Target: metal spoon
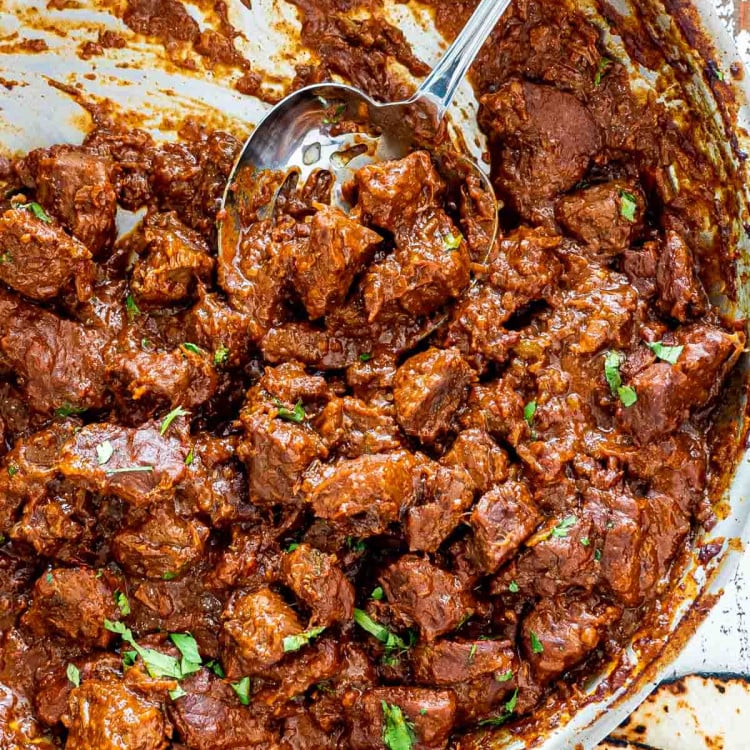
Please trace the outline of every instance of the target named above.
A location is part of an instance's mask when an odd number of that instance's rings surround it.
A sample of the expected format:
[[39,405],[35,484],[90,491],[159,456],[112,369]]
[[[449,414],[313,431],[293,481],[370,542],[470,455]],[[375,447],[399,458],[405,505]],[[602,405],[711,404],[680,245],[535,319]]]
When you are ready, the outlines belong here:
[[[219,224],[219,243],[236,242],[241,232],[240,211],[249,193],[263,172],[296,173],[301,186],[315,170],[327,169],[335,176],[331,202],[346,209],[348,205],[342,189],[356,170],[369,163],[403,158],[414,150],[417,141],[414,128],[415,120],[420,126],[436,128],[444,117],[458,87],[485,41],[512,0],[482,0],[461,32],[413,96],[407,101],[380,104],[352,86],[335,83],[316,84],[294,92],[281,101],[263,118],[245,144],[232,172],[223,198],[221,220]],[[472,160],[462,157],[461,161],[478,176],[485,191],[494,200],[494,193],[486,173]],[[362,123],[362,133],[337,133],[336,123],[351,120]],[[497,229],[497,217],[487,249],[491,248]]]

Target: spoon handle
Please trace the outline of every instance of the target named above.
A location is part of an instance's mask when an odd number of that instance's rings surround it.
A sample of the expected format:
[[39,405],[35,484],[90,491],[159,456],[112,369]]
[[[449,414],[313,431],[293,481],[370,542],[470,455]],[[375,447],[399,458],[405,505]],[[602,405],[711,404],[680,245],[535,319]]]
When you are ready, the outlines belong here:
[[442,119],[454,96],[455,92],[481,48],[495,26],[510,4],[512,0],[482,0],[460,33],[416,92],[415,98],[426,97],[436,105],[438,118]]

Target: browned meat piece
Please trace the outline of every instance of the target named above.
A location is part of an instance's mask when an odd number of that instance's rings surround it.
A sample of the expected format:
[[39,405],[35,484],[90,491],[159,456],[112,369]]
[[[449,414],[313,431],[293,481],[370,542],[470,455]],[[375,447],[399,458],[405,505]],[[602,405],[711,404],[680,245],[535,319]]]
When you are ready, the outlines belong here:
[[306,544],[301,544],[293,551],[284,555],[281,565],[282,579],[302,602],[312,610],[310,625],[315,626],[328,626],[335,622],[345,622],[351,620],[354,604],[354,588],[338,566],[336,557],[325,553]]
[[399,308],[413,316],[422,316],[433,312],[451,299],[457,298],[468,287],[470,280],[470,259],[466,243],[448,215],[442,209],[430,207],[415,216],[410,224],[404,224],[396,232],[396,250],[383,261],[372,265],[362,281],[365,305],[371,322],[387,312]]
[[209,356],[180,347],[168,352],[146,350],[133,346],[129,348],[121,347],[108,361],[108,375],[124,387],[129,398],[149,408],[151,412],[166,404],[172,407],[181,406],[188,409],[201,405],[210,399],[217,389],[218,381],[216,370]]
[[601,135],[592,117],[576,97],[552,87],[515,79],[505,83],[495,92],[481,98],[480,125],[490,136],[491,150],[498,155],[492,161],[496,187],[503,194],[508,196],[512,205],[524,218],[536,223],[550,223],[553,219],[552,200],[567,191],[583,178],[592,159],[601,147]]
[[[262,376],[258,383],[260,389],[283,403],[293,405],[298,401],[306,403],[318,401],[327,401],[331,396],[331,392],[325,378],[319,375],[309,375],[303,366],[297,362],[287,362],[276,367],[266,367]],[[267,400],[267,396],[260,395],[260,400]],[[252,398],[248,393],[248,401]]]
[[31,407],[46,414],[62,407],[84,409],[101,407],[106,403],[105,366],[103,355],[107,342],[105,334],[62,319],[51,313],[18,300],[0,290],[0,352],[18,376]]
[[382,240],[379,235],[354,221],[338,210],[329,206],[323,206],[313,217],[310,229],[309,245],[293,260],[293,281],[311,319],[315,319],[323,316],[345,300],[354,279],[364,268],[369,261],[376,247]]
[[191,750],[237,750],[244,748],[255,750],[275,746],[276,738],[275,732],[269,727],[266,717],[255,715],[250,708],[241,705],[236,694],[227,682],[216,678],[207,670],[202,670],[180,683],[187,694],[178,700],[168,702],[168,713],[180,739]]
[[502,677],[515,666],[515,651],[511,642],[495,640],[466,641],[462,642],[446,640],[442,640],[432,644],[419,644],[411,654],[416,680],[423,684],[446,686],[469,681],[488,673]]
[[642,445],[676,430],[688,416],[692,408],[703,406],[715,395],[726,374],[732,367],[744,348],[745,338],[742,333],[732,333],[708,324],[698,324],[678,330],[674,335],[672,344],[685,347],[674,365],[661,361],[655,363],[643,370],[630,380],[629,385],[635,389],[638,401],[630,407],[618,406],[617,421]]
[[308,466],[317,458],[325,458],[326,450],[320,438],[308,424],[297,424],[273,414],[273,409],[270,413],[262,412],[242,413],[241,417],[246,434],[238,446],[238,456],[247,466],[251,500],[258,505],[271,505],[279,503],[293,503],[298,493],[298,487]]
[[261,350],[265,359],[272,363],[282,363],[289,360],[296,360],[323,370],[344,368],[356,363],[363,344],[369,349],[367,342],[359,342],[351,337],[320,330],[305,323],[290,323],[283,326],[272,328],[264,337],[261,343]]
[[0,746],[9,750],[25,750],[32,747],[36,750],[56,750],[60,746],[50,735],[47,729],[39,724],[34,715],[32,707],[24,696],[4,683],[0,682]]
[[442,463],[462,468],[469,474],[476,488],[480,492],[485,493],[494,485],[508,478],[508,454],[483,430],[474,428],[465,430],[458,435],[451,448],[442,458]]
[[422,503],[408,509],[405,527],[406,535],[411,552],[417,550],[434,552],[459,524],[473,501],[474,489],[470,476],[460,467],[443,467],[431,462],[422,468],[419,487]]
[[634,240],[643,229],[643,223],[645,208],[645,199],[640,189],[631,183],[620,181],[614,181],[583,189],[563,197],[557,203],[555,213],[557,220],[568,233],[588,246],[592,251],[609,255],[615,255],[628,249]]
[[23,625],[38,636],[57,635],[82,643],[89,647],[106,648],[114,636],[104,628],[104,619],[116,620],[119,613],[113,599],[113,593],[94,571],[86,568],[56,568],[43,573],[34,585],[32,602],[22,619]]
[[0,280],[31,299],[45,301],[56,297],[71,280],[75,279],[76,292],[79,299],[85,300],[91,293],[91,254],[83,244],[68,235],[56,224],[38,219],[30,210],[19,208],[4,212],[0,218]]
[[497,381],[491,381],[485,385],[476,385],[471,389],[466,410],[461,416],[461,426],[465,428],[481,429],[496,437],[504,439],[511,445],[516,446],[522,438],[528,434],[528,426],[525,422],[523,412],[525,403],[512,378],[507,377]]
[[455,699],[451,691],[403,687],[386,687],[368,690],[360,695],[353,695],[351,704],[347,703],[347,715],[350,727],[349,746],[352,750],[382,750],[385,724],[393,725],[393,719],[387,723],[386,715],[395,707],[401,712],[403,719],[412,726],[415,739],[412,750],[442,750],[446,747],[455,719],[456,708]]
[[408,435],[419,438],[423,443],[431,444],[449,432],[456,423],[457,413],[465,400],[474,374],[457,349],[442,350],[432,348],[410,358],[399,369],[394,380],[393,395],[397,418],[401,426]]
[[222,615],[223,623],[220,641],[222,652],[222,663],[228,678],[236,679],[265,670],[283,658],[285,653],[283,642],[285,637],[300,634],[303,629],[294,611],[287,605],[282,597],[266,587],[252,593],[236,592],[230,600]]
[[419,463],[412,454],[405,451],[399,451],[391,454],[366,455],[350,460],[342,459],[330,464],[314,468],[305,478],[302,489],[316,516],[328,520],[339,531],[359,537],[365,537],[384,533],[390,524],[398,521],[403,510],[413,501],[415,490],[415,470]]
[[395,233],[405,223],[410,224],[416,215],[431,206],[435,205],[442,196],[445,186],[433,165],[429,155],[426,151],[417,151],[400,160],[365,166],[354,174],[358,192],[357,207],[365,221]]
[[181,573],[192,564],[198,561],[203,553],[210,530],[198,520],[185,520],[169,512],[164,507],[158,507],[149,516],[146,521],[139,526],[121,531],[113,537],[113,554],[115,558],[129,575],[157,579],[161,579],[166,575],[175,575]]
[[699,317],[705,313],[708,303],[706,294],[696,272],[692,252],[683,238],[674,230],[667,230],[657,264],[656,281],[660,308],[666,314],[683,323],[691,319]]
[[439,636],[456,629],[461,622],[473,613],[475,606],[473,597],[458,577],[415,555],[405,555],[386,569],[380,580],[389,603],[396,614],[406,625],[418,624],[425,641],[432,642]]
[[171,729],[159,705],[142,697],[119,682],[113,680],[87,680],[70,693],[68,712],[63,716],[63,722],[69,731],[65,747],[71,750],[121,750],[125,748],[136,750],[163,750],[168,747]]
[[470,516],[470,524],[473,530],[472,551],[482,569],[489,573],[494,572],[512,556],[528,536],[534,531],[541,517],[533,503],[528,489],[524,483],[508,481],[495,487],[482,496]]
[[148,423],[138,428],[127,428],[112,424],[90,424],[82,428],[64,445],[59,471],[74,483],[104,494],[112,494],[137,507],[146,506],[156,501],[170,498],[174,488],[184,477],[186,470],[185,461],[189,450],[178,422],[174,422],[162,437],[159,423]]
[[399,449],[403,445],[394,418],[376,406],[370,406],[361,400],[347,396],[343,398],[334,398],[326,406],[316,420],[316,429],[331,450],[335,450],[339,455],[350,458],[356,458],[366,454],[385,453]]
[[580,599],[573,597],[558,597],[553,599],[542,599],[525,619],[521,629],[521,637],[524,654],[531,663],[535,676],[542,682],[548,682],[578,663],[597,647],[604,635],[607,627],[616,621],[622,614],[621,608],[600,603],[595,599]]
[[165,306],[185,300],[193,294],[197,283],[209,281],[214,267],[214,260],[210,254],[210,248],[201,235],[181,222],[174,212],[150,214],[144,222],[143,236],[146,247],[145,254],[136,262],[131,279],[131,287],[139,304]]
[[78,239],[86,246],[95,257],[112,244],[115,238],[116,194],[110,179],[111,165],[107,159],[78,147],[68,146],[55,146],[49,149],[32,152],[24,161],[22,168],[27,184],[35,186],[38,200],[53,215]]
[[625,250],[622,256],[622,269],[641,296],[646,299],[650,299],[655,296],[657,289],[656,281],[657,267],[660,254],[659,249],[659,243],[652,241],[646,241],[641,248]]
[[313,716],[305,712],[290,716],[285,719],[281,742],[279,746],[280,750],[338,750],[341,746],[341,730],[337,731],[335,734],[323,729]]

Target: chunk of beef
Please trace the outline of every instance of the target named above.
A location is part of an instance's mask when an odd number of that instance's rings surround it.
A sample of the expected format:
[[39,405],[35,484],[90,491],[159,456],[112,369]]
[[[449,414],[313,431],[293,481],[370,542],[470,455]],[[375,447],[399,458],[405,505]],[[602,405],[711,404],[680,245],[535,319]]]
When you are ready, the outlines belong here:
[[408,509],[406,518],[405,531],[410,550],[434,552],[459,524],[473,501],[474,491],[472,480],[466,472],[459,467],[445,467],[431,462],[423,465],[419,482],[419,492],[421,503]]
[[509,80],[496,91],[481,98],[480,125],[489,135],[494,158],[493,170],[497,189],[509,198],[512,205],[523,217],[536,223],[552,223],[552,202],[558,195],[567,191],[583,178],[592,159],[601,147],[601,136],[595,121],[575,96],[552,87],[518,80]]
[[273,363],[281,363],[288,360],[297,360],[322,370],[343,369],[355,363],[360,355],[363,345],[369,349],[367,342],[360,342],[345,334],[339,334],[315,328],[306,323],[290,323],[285,325],[271,328],[261,341],[261,350],[265,359]]
[[423,443],[431,444],[450,431],[456,420],[458,411],[466,399],[469,386],[473,379],[473,371],[455,348],[444,350],[432,348],[410,358],[399,369],[394,380],[393,394],[397,418],[401,426],[407,434],[419,438]]
[[125,529],[117,533],[112,540],[114,557],[129,575],[157,579],[161,579],[166,575],[174,575],[182,572],[201,558],[210,530],[200,521],[183,519],[160,506],[155,509],[144,522],[135,528]]
[[216,678],[207,670],[202,670],[180,683],[187,694],[178,700],[168,702],[168,713],[180,739],[191,750],[238,750],[243,747],[252,750],[261,750],[275,745],[276,733],[270,728],[267,718],[253,713],[252,709],[242,706],[235,692],[227,682]]
[[588,246],[594,252],[609,255],[615,255],[627,250],[643,228],[643,223],[645,208],[645,198],[639,188],[628,182],[618,180],[611,182],[592,186],[562,197],[557,203],[555,213],[557,220],[569,234]]
[[175,423],[161,436],[159,423],[147,423],[137,428],[127,428],[112,424],[90,424],[83,427],[63,447],[60,472],[75,483],[102,494],[112,494],[137,507],[147,506],[153,502],[171,497],[174,488],[184,477],[186,471],[185,460],[189,452],[184,436]]
[[25,181],[36,188],[36,194],[40,203],[52,214],[97,257],[112,244],[115,238],[116,196],[111,180],[111,164],[108,159],[79,147],[69,146],[55,146],[49,149],[32,152],[23,162],[21,169],[26,172]]
[[678,428],[688,417],[691,409],[705,405],[714,397],[724,378],[736,361],[744,347],[745,338],[742,333],[731,333],[709,324],[698,324],[678,330],[674,335],[674,340],[668,343],[684,347],[675,365],[660,360],[638,373],[628,384],[636,390],[638,401],[630,407],[618,406],[617,417],[618,423],[642,445],[664,436]]
[[358,191],[357,208],[365,221],[394,233],[405,223],[410,224],[416,215],[427,208],[436,204],[445,190],[445,185],[433,165],[429,155],[426,151],[415,151],[403,159],[369,165],[355,172],[355,180]]
[[483,570],[490,573],[494,572],[512,556],[528,536],[534,531],[541,517],[533,503],[527,486],[520,482],[508,481],[493,488],[483,495],[469,517],[473,533],[471,548],[472,553]]
[[498,640],[462,641],[441,640],[432,644],[418,644],[411,654],[415,677],[418,683],[442,686],[449,686],[469,681],[486,674],[496,675],[503,678],[515,665],[515,652],[511,642]]
[[237,679],[266,669],[283,658],[285,653],[283,642],[285,637],[300,634],[303,629],[296,614],[279,595],[267,588],[263,588],[252,593],[236,592],[230,600],[222,615],[223,624],[220,639],[223,666],[229,679]]
[[0,352],[19,377],[20,384],[34,410],[47,413],[66,406],[82,409],[99,408],[106,404],[105,365],[103,355],[107,342],[105,334],[99,331],[87,329],[76,323],[62,319],[51,313],[18,300],[0,290]]
[[390,524],[398,521],[403,510],[412,503],[415,491],[414,484],[417,459],[409,452],[399,451],[391,454],[365,455],[355,459],[341,459],[331,464],[316,467],[305,477],[302,489],[316,516],[327,520],[342,533],[363,537],[384,533]]
[[350,725],[349,744],[352,750],[381,750],[387,713],[393,707],[400,708],[404,718],[413,728],[414,736],[413,750],[442,750],[446,747],[455,719],[456,710],[455,699],[451,691],[403,687],[374,688],[354,697],[352,704],[347,704],[347,717]]
[[141,347],[119,348],[108,361],[107,372],[117,385],[123,386],[129,398],[139,402],[151,411],[166,403],[173,407],[193,408],[206,402],[214,395],[218,384],[217,373],[208,356],[182,347],[169,351],[145,350]]
[[38,218],[28,209],[17,208],[5,212],[0,218],[0,279],[13,289],[34,300],[46,301],[58,296],[70,281],[74,278],[78,298],[84,300],[91,294],[91,254],[83,244],[67,235],[58,225]]
[[473,613],[475,606],[473,597],[459,577],[442,569],[415,555],[405,555],[387,568],[380,579],[388,601],[395,613],[405,625],[418,624],[425,641],[432,642],[439,636],[456,629],[462,621]]
[[271,413],[258,411],[250,414],[243,412],[241,417],[246,434],[238,446],[238,456],[247,465],[251,500],[258,505],[271,505],[279,503],[293,503],[298,493],[298,487],[307,468],[315,459],[325,457],[326,449],[319,436],[306,424],[295,424]]
[[470,258],[466,243],[450,218],[441,208],[431,207],[416,215],[411,223],[403,225],[397,230],[395,251],[381,262],[373,264],[365,275],[362,285],[364,300],[370,322],[393,310],[398,309],[415,316],[428,315],[450,300],[458,297],[468,287],[470,280]]
[[505,377],[499,380],[491,381],[486,384],[473,386],[470,392],[466,410],[461,416],[461,426],[467,429],[482,429],[494,437],[505,439],[510,445],[516,446],[528,433],[528,426],[524,419],[524,400],[513,378]]
[[166,306],[188,299],[193,293],[198,282],[209,282],[214,266],[208,245],[201,235],[181,222],[174,212],[151,214],[145,219],[143,233],[146,247],[145,254],[136,262],[131,279],[131,288],[138,302],[145,305]]
[[650,299],[655,296],[657,289],[656,281],[657,267],[660,254],[659,249],[659,243],[652,241],[646,241],[641,248],[626,249],[622,255],[622,269],[643,299]]
[[508,476],[509,462],[507,453],[482,429],[472,428],[461,432],[441,460],[443,464],[463,468],[470,476],[476,489],[480,492],[485,493],[494,485],[505,480]]
[[68,730],[66,748],[73,750],[132,750],[163,750],[168,747],[171,728],[158,704],[146,699],[116,680],[87,680],[70,693],[68,712],[63,716],[63,722]]
[[0,746],[7,750],[26,750],[32,746],[35,750],[55,750],[58,746],[56,742],[35,718],[32,707],[24,697],[7,685],[0,682]]
[[344,301],[355,278],[364,268],[371,258],[376,246],[382,239],[378,234],[354,221],[337,209],[325,205],[314,214],[310,228],[309,246],[293,260],[293,281],[311,319],[319,318]]
[[86,568],[56,568],[42,574],[34,585],[32,602],[22,619],[23,625],[38,636],[57,635],[79,642],[88,647],[106,648],[113,636],[104,626],[104,619],[116,620],[118,612],[113,599],[113,593],[94,571]]
[[393,417],[384,411],[383,407],[369,405],[359,399],[348,397],[334,398],[326,406],[316,420],[316,429],[330,449],[342,456],[354,458],[367,454],[385,453],[397,450],[402,446],[397,425]]
[[705,313],[708,305],[708,299],[696,271],[692,253],[686,242],[676,231],[670,229],[666,231],[656,270],[656,282],[660,309],[666,314],[683,323],[691,319],[699,317]]
[[534,674],[541,682],[548,682],[577,664],[598,646],[606,631],[607,627],[619,619],[622,613],[621,608],[599,602],[595,599],[582,599],[574,597],[559,597],[551,599],[542,599],[525,619],[520,630],[525,657],[531,662]]
[[280,750],[336,750],[341,747],[341,730],[334,733],[325,730],[320,725],[308,712],[304,711],[285,718],[281,741]]
[[[305,403],[325,401],[332,397],[327,381],[320,375],[309,375],[300,363],[291,361],[284,363],[276,367],[266,367],[262,376],[258,382],[259,389],[273,398],[286,404],[294,405],[298,401]],[[253,399],[252,392],[248,396],[249,401]],[[261,393],[259,398],[262,400],[266,397]]]
[[312,616],[310,622],[311,626],[328,626],[335,622],[345,622],[351,620],[354,604],[354,587],[338,566],[336,557],[305,544],[301,544],[291,552],[284,555],[281,564],[282,579],[302,602],[312,610]]

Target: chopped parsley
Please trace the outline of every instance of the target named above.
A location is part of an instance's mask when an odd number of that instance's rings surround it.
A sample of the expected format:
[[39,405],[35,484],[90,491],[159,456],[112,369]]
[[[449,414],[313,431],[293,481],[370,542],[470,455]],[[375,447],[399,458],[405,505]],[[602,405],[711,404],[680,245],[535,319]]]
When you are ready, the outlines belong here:
[[618,391],[618,395],[623,405],[627,408],[633,405],[637,402],[637,394],[634,388],[627,386],[622,386]]
[[162,575],[162,579],[168,581],[174,580],[177,577],[178,573],[170,571],[167,571]]
[[285,551],[288,553],[290,553],[294,551],[300,547],[299,543],[295,542],[293,542],[287,547]]
[[122,652],[122,659],[124,667],[129,667],[134,665],[137,658],[137,653],[131,650]]
[[594,553],[594,559],[597,561],[601,561],[602,557],[602,552],[600,549],[596,549]]
[[473,663],[475,659],[477,651],[477,644],[472,644],[468,655],[467,662],[469,665]]
[[15,206],[16,208],[26,210],[30,212],[38,219],[46,223],[51,223],[52,221],[51,217],[47,214],[40,204],[36,202],[32,202],[25,204],[19,204]]
[[525,405],[523,413],[524,414],[524,418],[530,428],[533,427],[533,423],[535,414],[537,409],[537,405],[536,401],[531,401]]
[[540,654],[544,652],[544,647],[537,635],[534,631],[529,631],[529,634],[532,652],[535,654]]
[[75,406],[70,404],[66,402],[61,406],[55,409],[54,413],[56,417],[66,418],[73,415],[77,415],[82,413],[87,410],[84,408]]
[[80,687],[80,672],[74,663],[69,663],[66,670],[66,674],[69,681],[76,687]]
[[620,213],[623,218],[632,223],[636,222],[637,201],[635,195],[625,190],[619,190],[620,204]]
[[180,665],[181,673],[185,676],[196,672],[200,669],[202,662],[197,643],[192,635],[188,633],[173,633],[168,636],[180,652],[182,657]]
[[378,586],[373,590],[371,594],[371,598],[377,601],[382,601],[384,594],[383,587]]
[[193,464],[195,456],[194,451],[194,446],[191,446],[191,447],[186,457],[184,462],[186,466],[190,466]]
[[140,647],[135,640],[130,629],[121,622],[117,621],[113,622],[105,618],[104,627],[109,631],[120,635],[123,641],[129,644],[143,661],[150,676],[154,679],[164,677],[180,680],[184,675],[176,658],[153,649]]
[[121,591],[118,590],[114,592],[114,600],[120,611],[123,616],[128,616],[131,612],[131,608],[127,596]]
[[508,590],[512,593],[517,593],[521,590],[518,584],[515,580],[513,580],[509,583]]
[[10,477],[14,476],[19,472],[19,468],[17,466],[10,464],[7,468],[7,472]]
[[659,359],[673,365],[675,365],[685,347],[681,345],[675,346],[666,345],[662,342],[647,343],[647,345],[656,356]]
[[141,347],[145,350],[149,349],[150,347],[150,343],[149,339],[145,337],[141,339]]
[[132,295],[130,293],[126,298],[126,309],[128,317],[131,322],[139,315],[141,314],[141,310],[139,308]]
[[407,721],[403,714],[402,709],[396,705],[381,701],[382,710],[384,719],[383,724],[382,739],[385,746],[389,750],[411,750],[416,740],[413,724]]
[[222,343],[214,352],[213,360],[215,365],[222,365],[226,363],[228,359],[230,354],[230,350],[225,346]]
[[142,466],[135,466],[125,467],[113,469],[106,469],[104,474],[111,475],[126,473],[134,473],[153,472],[154,467],[149,465],[144,465]]
[[549,535],[554,538],[566,538],[571,528],[575,526],[577,522],[577,518],[571,515],[565,518],[554,526]]
[[448,234],[443,237],[443,242],[446,250],[455,250],[459,248],[463,239],[461,234],[454,235],[452,234]]
[[348,548],[354,552],[360,554],[366,552],[366,543],[362,540],[351,536],[347,536],[345,542]]
[[324,626],[320,627],[316,627],[296,635],[283,637],[283,649],[285,653],[294,652],[299,650],[310,643],[313,639],[317,637],[325,630]]
[[371,353],[363,353],[359,355],[359,360],[364,363],[365,363],[369,361],[374,357]]
[[168,691],[169,697],[174,701],[180,698],[185,696],[187,694],[182,687],[179,685],[173,690]]
[[354,609],[354,620],[360,627],[385,645],[386,651],[401,650],[406,650],[410,647],[401,637],[391,632],[387,628],[373,620],[367,613],[359,609]]
[[603,78],[613,63],[613,61],[606,57],[602,57],[598,65],[594,80],[594,84],[596,87],[600,86]]
[[182,348],[190,352],[198,355],[202,354],[202,349],[195,344],[190,342],[185,342],[182,344]]
[[340,120],[347,108],[347,106],[344,102],[336,106],[334,113],[330,116],[325,116],[322,121],[325,124],[335,124]]
[[180,405],[167,414],[162,422],[160,429],[160,435],[164,436],[167,431],[174,420],[179,417],[189,416],[190,412],[184,409]]
[[250,693],[250,678],[246,676],[239,681],[231,684],[231,686],[237,695],[242,705],[246,706],[249,705],[250,699],[249,697]]
[[52,572],[47,572],[45,578],[46,582],[50,584],[53,583],[54,580]]
[[504,724],[514,713],[516,709],[518,697],[518,688],[516,688],[511,697],[505,704],[503,713],[497,716],[479,722],[479,726],[498,726]]
[[205,668],[209,669],[211,671],[217,676],[221,678],[225,677],[224,671],[221,665],[218,661],[214,659],[209,661],[204,664]]
[[587,537],[582,537],[580,540],[581,546],[582,544],[585,548],[586,547],[590,546],[590,539]]
[[624,360],[624,355],[616,351],[610,350],[605,354],[604,365],[605,378],[613,395],[618,397],[625,407],[632,406],[637,400],[637,395],[635,389],[629,386],[623,386],[620,371],[620,367]]
[[105,440],[100,444],[96,446],[97,461],[100,466],[104,465],[111,459],[114,452],[114,448],[109,440]]
[[509,669],[505,673],[495,674],[494,677],[495,681],[500,682],[500,683],[509,681],[513,679],[514,675],[513,671]]
[[297,402],[292,410],[279,405],[277,405],[277,416],[284,420],[300,424],[306,419],[306,414],[303,408],[301,400]]

